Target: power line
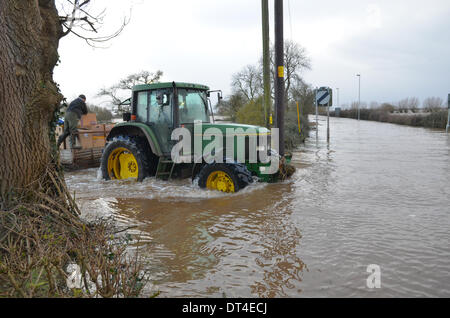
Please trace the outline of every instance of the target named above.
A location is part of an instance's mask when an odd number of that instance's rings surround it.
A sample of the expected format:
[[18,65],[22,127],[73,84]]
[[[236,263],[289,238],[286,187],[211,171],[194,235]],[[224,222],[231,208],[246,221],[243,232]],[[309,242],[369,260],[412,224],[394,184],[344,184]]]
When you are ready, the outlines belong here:
[[293,40],[292,21],[291,15],[291,11],[290,0],[288,0],[288,4],[289,18],[290,32],[290,36],[291,40]]

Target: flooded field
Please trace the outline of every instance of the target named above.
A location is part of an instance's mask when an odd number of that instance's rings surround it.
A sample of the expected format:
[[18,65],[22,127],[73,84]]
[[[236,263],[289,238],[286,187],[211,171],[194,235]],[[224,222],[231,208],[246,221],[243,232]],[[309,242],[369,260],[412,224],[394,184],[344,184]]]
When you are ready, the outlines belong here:
[[[450,297],[450,138],[445,132],[380,123],[336,118],[331,118],[331,143],[326,144],[326,121],[321,117],[318,141],[313,130],[307,142],[294,153],[294,163],[298,170],[292,179],[283,183],[253,185],[236,194],[225,194],[200,189],[187,180],[165,182],[152,178],[140,183],[128,181],[101,181],[97,169],[66,173],[66,179],[86,218],[113,217],[119,225],[137,225],[133,233],[140,234],[153,285],[148,291],[159,290],[162,297],[388,297]],[[369,289],[366,284],[369,264],[379,265],[381,270],[381,288]]]

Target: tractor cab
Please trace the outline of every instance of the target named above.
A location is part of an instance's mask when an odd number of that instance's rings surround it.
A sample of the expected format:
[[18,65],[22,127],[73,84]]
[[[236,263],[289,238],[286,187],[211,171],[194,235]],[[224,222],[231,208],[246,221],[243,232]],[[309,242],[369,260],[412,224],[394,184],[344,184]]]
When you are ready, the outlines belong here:
[[197,121],[210,124],[212,113],[209,101],[209,88],[203,85],[180,83],[156,83],[158,84],[140,85],[134,87],[131,102],[131,111],[130,121],[146,124],[152,128],[157,137],[163,153],[170,153],[172,147],[175,143],[171,139],[172,132],[175,128],[182,127],[190,128]]

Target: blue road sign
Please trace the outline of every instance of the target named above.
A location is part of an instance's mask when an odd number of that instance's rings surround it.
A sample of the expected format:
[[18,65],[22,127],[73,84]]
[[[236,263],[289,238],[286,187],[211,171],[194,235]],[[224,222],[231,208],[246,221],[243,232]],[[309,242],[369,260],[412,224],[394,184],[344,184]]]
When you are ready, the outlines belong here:
[[321,88],[317,90],[316,95],[316,101],[317,105],[322,106],[330,106],[331,102],[332,94],[331,96],[331,91],[330,89],[325,87],[321,87]]

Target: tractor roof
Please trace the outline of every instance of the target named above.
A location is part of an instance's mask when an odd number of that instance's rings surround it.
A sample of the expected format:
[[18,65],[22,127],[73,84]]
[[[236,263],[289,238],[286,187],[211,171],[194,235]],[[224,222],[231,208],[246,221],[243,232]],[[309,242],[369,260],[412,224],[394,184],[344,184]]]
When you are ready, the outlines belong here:
[[[173,86],[173,82],[166,82],[164,83],[160,83],[148,84],[138,85],[134,86],[132,90],[135,91],[140,91],[157,89],[166,88],[172,88]],[[209,87],[204,85],[190,83],[176,82],[175,83],[177,88],[187,88],[205,90],[209,90]]]

